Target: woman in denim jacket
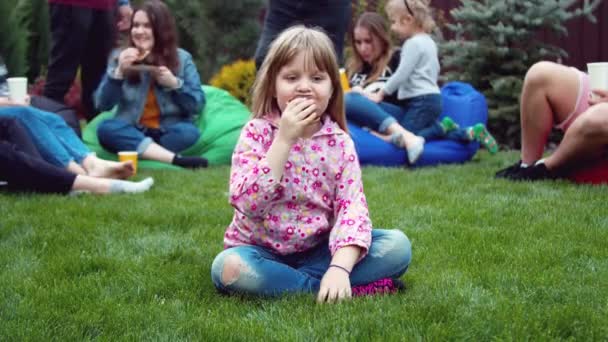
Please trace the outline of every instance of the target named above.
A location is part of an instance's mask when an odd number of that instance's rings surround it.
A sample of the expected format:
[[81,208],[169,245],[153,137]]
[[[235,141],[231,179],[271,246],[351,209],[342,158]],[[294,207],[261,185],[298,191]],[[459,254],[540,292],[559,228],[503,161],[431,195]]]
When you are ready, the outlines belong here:
[[177,36],[174,20],[166,5],[159,1],[146,1],[141,8],[134,11],[130,33],[130,46],[123,50],[114,51],[110,57],[108,69],[95,95],[95,101],[99,110],[110,110],[117,105],[115,118],[102,122],[99,126],[97,132],[101,145],[109,151],[137,151],[140,158],[154,160],[190,168],[207,167],[207,160],[200,157],[184,157],[178,153],[197,143],[200,133],[193,119],[203,108],[205,101],[198,72],[190,54],[184,50],[177,48]]

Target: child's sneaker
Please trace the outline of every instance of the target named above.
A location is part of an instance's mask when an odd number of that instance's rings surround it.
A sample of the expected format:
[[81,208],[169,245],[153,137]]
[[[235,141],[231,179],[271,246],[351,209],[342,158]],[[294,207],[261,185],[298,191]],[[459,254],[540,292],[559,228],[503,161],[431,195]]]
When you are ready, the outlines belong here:
[[498,146],[496,141],[494,137],[490,133],[487,129],[484,124],[478,123],[468,129],[468,134],[470,139],[478,141],[481,145],[485,147],[491,154],[495,154],[498,150]]
[[353,297],[370,296],[376,295],[391,294],[395,293],[401,290],[405,289],[405,285],[400,279],[392,278],[384,278],[365,285],[353,286],[351,289]]
[[441,125],[444,132],[446,133],[450,131],[455,130],[459,128],[459,125],[454,122],[452,118],[446,116],[440,121],[440,125]]

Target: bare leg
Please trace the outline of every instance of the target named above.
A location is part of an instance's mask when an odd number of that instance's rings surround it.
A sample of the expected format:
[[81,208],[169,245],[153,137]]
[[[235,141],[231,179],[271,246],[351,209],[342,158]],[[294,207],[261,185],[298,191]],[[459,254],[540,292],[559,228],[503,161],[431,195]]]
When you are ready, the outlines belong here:
[[520,112],[522,133],[521,143],[522,147],[522,162],[530,165],[542,157],[547,138],[554,124],[563,122],[575,108],[579,89],[579,76],[575,70],[552,62],[538,62],[530,68],[525,78],[521,96],[521,108]]
[[74,161],[70,161],[70,163],[66,166],[66,170],[74,174],[81,175],[86,175],[87,173],[85,169]]
[[99,178],[83,175],[78,175],[75,180],[72,187],[72,191],[85,191],[97,194],[106,194],[110,192],[111,180],[103,178]]
[[172,163],[176,154],[168,150],[158,144],[153,142],[148,147],[142,154],[142,159],[147,159],[159,161],[170,164]]
[[587,160],[598,159],[602,154],[608,144],[608,104],[602,103],[592,107],[578,117],[572,124],[567,131],[560,145],[552,155],[545,159],[545,164],[548,170],[555,170],[569,165],[578,160]]
[[100,159],[94,154],[89,154],[82,162],[82,167],[86,170],[86,174],[93,177],[123,179],[125,179],[133,175],[134,171],[133,165],[131,161],[121,162],[117,162]]

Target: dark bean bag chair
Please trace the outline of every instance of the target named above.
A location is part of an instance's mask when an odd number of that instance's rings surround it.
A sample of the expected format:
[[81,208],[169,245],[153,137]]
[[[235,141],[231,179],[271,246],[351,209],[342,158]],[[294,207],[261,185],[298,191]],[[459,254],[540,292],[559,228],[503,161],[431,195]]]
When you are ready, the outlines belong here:
[[[443,109],[440,119],[447,115],[462,127],[468,127],[480,122],[486,124],[488,116],[487,104],[484,96],[467,83],[457,82],[452,82],[445,85],[441,90]],[[400,166],[409,165],[405,150],[385,142],[350,122],[348,126],[362,165],[391,166]],[[451,140],[436,140],[427,142],[422,155],[414,166],[425,166],[455,163],[463,163],[470,160],[480,147],[478,142],[464,143]]]

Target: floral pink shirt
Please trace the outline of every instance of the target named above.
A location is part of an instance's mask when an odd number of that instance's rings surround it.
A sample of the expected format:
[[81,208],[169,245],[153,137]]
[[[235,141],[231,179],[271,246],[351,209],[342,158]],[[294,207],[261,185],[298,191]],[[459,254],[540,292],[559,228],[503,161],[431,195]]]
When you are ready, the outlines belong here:
[[266,155],[278,130],[276,124],[268,119],[253,119],[245,125],[233,154],[230,182],[230,202],[236,210],[232,222],[227,229],[224,238],[225,248],[243,245],[255,245],[268,248],[279,254],[284,255],[308,250],[327,240],[332,255],[341,247],[355,245],[362,248],[360,259],[365,256],[370,245],[372,227],[362,183],[361,172],[353,141],[329,116],[325,114],[321,129],[309,139],[300,139],[292,146],[282,179],[274,179],[271,174]]

